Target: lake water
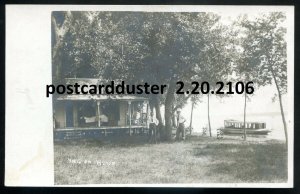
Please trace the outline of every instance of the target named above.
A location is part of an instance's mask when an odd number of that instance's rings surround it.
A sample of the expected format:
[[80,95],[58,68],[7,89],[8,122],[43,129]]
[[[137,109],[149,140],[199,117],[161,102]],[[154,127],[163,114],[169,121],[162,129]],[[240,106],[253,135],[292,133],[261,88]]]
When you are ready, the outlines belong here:
[[[248,114],[246,120],[249,121],[258,121],[265,122],[266,124],[266,128],[270,129],[272,130],[267,137],[267,138],[284,140],[285,138],[282,119],[280,113],[276,113],[270,114],[266,113],[265,115],[263,114]],[[217,129],[224,126],[224,120],[229,119],[233,119],[243,121],[243,115],[211,115],[210,119],[211,121],[212,135],[216,137],[217,131]],[[204,127],[208,127],[208,120],[207,115],[208,114],[204,115],[196,110],[193,117],[193,130],[196,132],[202,133]],[[186,123],[188,126],[190,121],[188,118]]]
[[[285,140],[285,136],[278,98],[274,102],[272,99],[276,90],[275,86],[271,86],[266,86],[258,90],[256,90],[255,95],[249,96],[247,101],[246,118],[246,122],[265,122],[267,128],[272,130],[266,138]],[[236,120],[243,121],[244,105],[245,100],[243,95],[234,94],[227,97],[221,98],[215,95],[210,95],[210,116],[212,131],[212,135],[216,137],[217,129],[224,126],[224,120],[232,119]],[[193,122],[193,128],[195,132],[202,133],[204,127],[208,127],[207,104],[207,95],[203,95],[200,99],[201,101],[194,107]],[[287,124],[288,124],[288,131],[294,129],[290,119],[293,118],[293,108],[291,103],[289,103],[288,95],[284,95],[282,99],[283,103],[283,107]],[[181,115],[186,118],[186,126],[189,126],[190,122],[191,108],[191,102],[189,101],[181,111]],[[161,110],[163,115],[164,107]]]
[[[278,101],[272,102],[271,97],[259,96],[255,96],[247,102],[246,117],[246,122],[265,122],[267,128],[272,130],[267,137],[269,138],[276,139],[284,140],[285,137],[279,103]],[[224,120],[232,119],[236,120],[243,121],[244,111],[244,100],[242,96],[233,96],[235,97],[221,99],[214,97],[211,98],[210,109],[210,117],[212,130],[212,134],[216,137],[217,129],[224,126]],[[193,120],[193,127],[195,132],[202,132],[202,128],[208,126],[207,105],[207,99],[204,98],[200,104],[199,102],[194,109]],[[191,101],[182,109],[182,115],[187,119],[186,125],[189,125],[190,121],[191,107]],[[286,101],[283,101],[284,108],[285,112],[286,122],[291,124],[288,115],[291,111],[288,111],[290,107],[287,107]],[[287,130],[293,130],[293,127],[291,127]]]

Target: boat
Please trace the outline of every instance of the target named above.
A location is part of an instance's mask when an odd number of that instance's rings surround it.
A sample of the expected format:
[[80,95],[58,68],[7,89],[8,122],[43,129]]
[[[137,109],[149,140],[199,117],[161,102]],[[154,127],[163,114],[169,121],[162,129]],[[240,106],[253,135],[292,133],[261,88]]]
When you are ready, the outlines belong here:
[[271,130],[266,128],[266,123],[264,122],[246,122],[245,125],[246,125],[244,128],[244,123],[243,121],[231,120],[225,120],[224,123],[224,127],[220,128],[219,130],[225,135],[237,135],[244,134],[244,130],[246,127],[246,134],[251,135],[269,135],[267,134],[271,132]]

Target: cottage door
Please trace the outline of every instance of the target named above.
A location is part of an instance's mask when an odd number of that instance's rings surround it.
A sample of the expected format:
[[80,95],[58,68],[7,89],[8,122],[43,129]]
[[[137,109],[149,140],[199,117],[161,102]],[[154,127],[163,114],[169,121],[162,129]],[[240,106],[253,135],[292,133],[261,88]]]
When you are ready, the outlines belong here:
[[74,121],[73,116],[73,106],[71,102],[67,102],[66,105],[66,127],[73,127],[73,119]]

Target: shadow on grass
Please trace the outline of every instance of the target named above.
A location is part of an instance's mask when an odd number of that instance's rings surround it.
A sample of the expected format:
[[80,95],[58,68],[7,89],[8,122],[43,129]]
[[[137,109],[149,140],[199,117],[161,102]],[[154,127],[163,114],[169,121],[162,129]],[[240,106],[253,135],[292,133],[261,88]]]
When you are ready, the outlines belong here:
[[151,143],[148,136],[123,136],[121,137],[108,137],[104,138],[86,139],[67,140],[59,141],[55,141],[54,144],[57,145],[62,145],[67,147],[76,145],[77,146],[81,146],[100,147],[131,147],[140,146]]
[[220,143],[215,144],[206,144],[208,145],[198,144],[194,146],[193,153],[195,157],[204,157],[209,156],[212,158],[212,162],[210,164],[206,164],[210,167],[210,174],[217,174],[226,176],[230,176],[232,179],[225,180],[225,182],[233,180],[237,180],[241,182],[287,182],[287,152],[284,143],[265,142],[267,143],[247,142],[242,142],[238,144]]
[[151,140],[150,136],[146,135],[133,135],[131,136],[125,135],[123,136],[110,136],[99,138],[93,138],[85,139],[87,138],[78,139],[62,140],[58,141],[54,141],[55,145],[74,146],[74,145],[79,146],[95,146],[100,147],[98,146],[105,147],[135,147],[139,146],[155,144],[166,143],[170,144],[178,142],[184,142],[188,143],[199,140],[200,139],[188,137],[185,141],[176,141],[173,139],[169,141],[161,141],[157,140],[156,142],[151,141]]

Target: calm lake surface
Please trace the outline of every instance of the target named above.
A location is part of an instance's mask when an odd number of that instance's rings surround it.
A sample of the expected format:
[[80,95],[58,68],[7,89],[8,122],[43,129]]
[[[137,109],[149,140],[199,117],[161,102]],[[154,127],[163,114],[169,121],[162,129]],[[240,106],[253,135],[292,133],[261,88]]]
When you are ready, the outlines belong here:
[[[246,116],[246,120],[250,122],[252,121],[261,122],[266,122],[266,128],[271,129],[272,131],[267,137],[267,138],[284,140],[285,136],[283,126],[282,118],[280,113],[267,113],[263,114],[262,113],[258,114],[250,114]],[[224,126],[224,120],[229,119],[233,119],[243,121],[243,115],[211,115],[210,120],[211,120],[212,134],[215,137],[217,133],[217,129]],[[197,110],[196,112],[195,110],[193,118],[193,123],[192,125],[195,132],[199,132],[202,133],[204,127],[208,127],[208,120],[207,115],[199,114]],[[189,125],[189,119],[187,119],[187,123],[185,124]]]

